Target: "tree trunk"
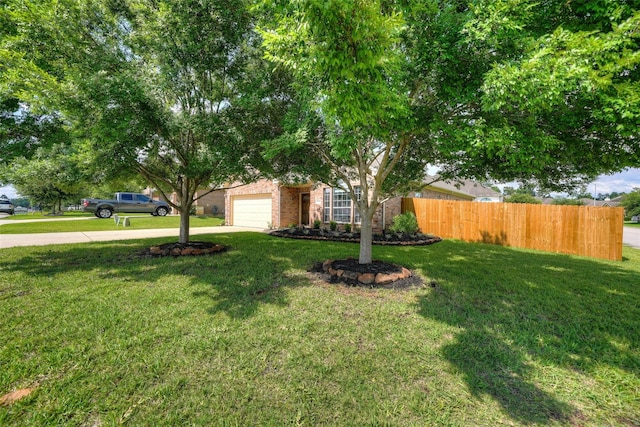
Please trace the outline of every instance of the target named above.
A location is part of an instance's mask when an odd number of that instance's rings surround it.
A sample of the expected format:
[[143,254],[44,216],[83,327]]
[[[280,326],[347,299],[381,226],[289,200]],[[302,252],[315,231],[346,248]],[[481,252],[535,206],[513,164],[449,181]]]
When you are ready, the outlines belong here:
[[190,212],[191,204],[187,207],[183,207],[180,212],[180,228],[179,243],[184,244],[189,243],[190,223]]
[[359,264],[368,264],[372,262],[372,240],[373,236],[372,227],[372,218],[374,209],[368,206],[365,212],[361,212],[361,224],[360,243]]

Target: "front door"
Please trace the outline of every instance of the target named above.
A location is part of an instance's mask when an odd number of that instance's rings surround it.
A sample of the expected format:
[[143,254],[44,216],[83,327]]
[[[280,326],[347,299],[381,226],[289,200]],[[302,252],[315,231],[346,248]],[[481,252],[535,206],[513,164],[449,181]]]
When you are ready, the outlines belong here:
[[306,225],[310,225],[310,194],[308,193],[302,193],[301,196],[301,225],[305,226]]

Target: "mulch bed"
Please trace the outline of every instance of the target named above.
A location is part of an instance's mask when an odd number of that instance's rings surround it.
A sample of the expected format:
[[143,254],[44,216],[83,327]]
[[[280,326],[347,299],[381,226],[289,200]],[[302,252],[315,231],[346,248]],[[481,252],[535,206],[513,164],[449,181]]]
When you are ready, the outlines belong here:
[[[340,260],[327,260],[323,262],[317,262],[309,271],[328,283],[338,283],[351,286],[374,288],[404,289],[425,286],[424,282],[420,277],[404,267],[394,264],[375,260],[369,264],[359,264],[357,259],[348,258]],[[288,228],[271,231],[269,234],[276,237],[299,239],[359,243],[361,234],[308,228]],[[412,246],[421,245],[430,245],[442,241],[441,237],[422,234],[390,233],[386,232],[382,234],[373,234],[373,244],[378,245]]]
[[372,288],[405,289],[424,286],[424,282],[420,277],[404,267],[391,263],[375,260],[368,264],[359,264],[358,260],[354,258],[348,258],[337,260],[327,260],[323,263],[317,262],[309,271],[317,275],[319,278],[328,283],[337,283],[349,286],[354,286]]
[[[292,228],[290,229],[280,229],[272,231],[268,234],[278,237],[299,239],[312,240],[319,240],[358,243],[360,242],[360,233],[348,233],[341,231],[333,231],[320,229],[302,228]],[[441,237],[422,234],[390,233],[373,234],[373,244],[378,245],[398,245],[402,246],[429,245],[442,241]]]
[[226,246],[209,242],[201,242],[193,241],[185,244],[174,242],[151,247],[142,251],[141,256],[158,257],[171,256],[175,257],[186,256],[198,256],[215,254],[227,251],[229,248]]
[[[396,264],[375,260],[368,264],[360,264],[356,258],[347,258],[338,260],[329,260],[315,263],[309,272],[316,274],[319,278],[328,283],[338,283],[350,286],[373,288],[405,289],[425,286],[424,280],[406,268]],[[142,251],[139,256],[146,257],[162,257],[199,256],[215,254],[227,251],[229,247],[209,242],[199,242],[193,241],[186,244],[176,243],[167,243],[151,247]],[[351,233],[329,232],[319,230],[301,229],[297,233],[292,230],[287,229],[275,231],[269,234],[281,237],[337,241],[359,242],[359,235]],[[442,240],[438,237],[419,234],[413,235],[388,234],[378,236],[377,240],[373,239],[375,244],[416,245],[424,245],[436,243]]]

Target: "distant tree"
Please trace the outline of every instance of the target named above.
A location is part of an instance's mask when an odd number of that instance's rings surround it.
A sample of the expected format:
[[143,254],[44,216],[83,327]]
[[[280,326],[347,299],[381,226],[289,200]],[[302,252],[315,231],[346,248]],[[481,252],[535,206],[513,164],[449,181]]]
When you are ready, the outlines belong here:
[[625,192],[617,192],[615,191],[610,193],[609,192],[608,196],[611,200],[612,199],[622,196],[626,194]]
[[584,204],[583,200],[579,199],[563,198],[554,198],[552,202],[553,205],[572,205],[579,206],[584,205]]
[[534,204],[542,204],[541,200],[540,200],[529,194],[525,193],[515,193],[507,197],[503,200],[507,203],[513,203]]
[[250,174],[256,170],[249,167],[250,145],[259,147],[259,141],[248,140],[237,126],[255,129],[273,116],[283,119],[277,114],[265,114],[289,100],[273,91],[258,100],[263,115],[252,114],[252,121],[237,124],[236,104],[248,109],[246,94],[239,92],[245,81],[269,82],[274,68],[260,70],[250,68],[253,63],[262,61],[259,38],[252,30],[253,25],[247,1],[215,0],[130,0],[99,2],[88,0],[53,1],[8,0],[6,8],[10,13],[13,34],[0,44],[0,71],[3,65],[12,72],[0,76],[7,87],[15,87],[18,97],[32,103],[43,102],[53,111],[61,111],[90,146],[97,178],[137,172],[168,200],[171,192],[177,193],[178,201],[169,203],[181,214],[179,242],[186,243],[189,239],[189,214],[195,200],[233,180]]
[[505,196],[509,196],[515,193],[517,189],[513,187],[509,186],[505,186],[503,189],[503,193]]
[[86,183],[82,171],[75,158],[71,149],[63,145],[55,145],[50,148],[39,148],[30,159],[23,157],[15,159],[10,166],[1,172],[6,181],[11,183],[21,195],[29,198],[34,203],[49,207],[52,213],[61,212],[63,202],[70,202],[75,203],[85,190]]
[[625,212],[627,216],[631,217],[632,216],[640,215],[640,188],[634,188],[633,191],[625,195],[621,201],[621,206],[625,207]]
[[592,199],[592,195],[583,188],[582,187],[579,191],[571,192],[569,193],[572,198],[579,199]]
[[27,197],[17,197],[12,199],[12,203],[16,206],[27,208],[31,207],[31,202],[29,198]]
[[514,187],[508,186],[504,187],[503,192],[504,196],[509,196],[517,194],[520,195],[527,195],[534,196],[538,195],[538,191],[534,183],[526,182],[522,182],[524,183],[520,183],[518,187]]

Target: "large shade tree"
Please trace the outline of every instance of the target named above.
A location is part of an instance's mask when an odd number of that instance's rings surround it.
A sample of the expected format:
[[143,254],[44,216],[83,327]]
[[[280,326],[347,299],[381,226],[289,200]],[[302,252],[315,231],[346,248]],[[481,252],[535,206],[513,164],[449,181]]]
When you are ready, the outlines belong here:
[[279,147],[289,154],[294,146],[316,153],[325,165],[314,178],[347,188],[363,219],[359,262],[371,263],[371,221],[377,206],[385,197],[402,191],[424,175],[426,164],[440,165],[442,178],[470,177],[485,180],[525,180],[549,189],[563,189],[606,171],[613,171],[640,164],[638,38],[639,13],[626,2],[594,1],[578,4],[562,1],[537,2],[522,0],[446,1],[338,0],[266,0],[260,3],[263,12],[262,32],[270,61],[293,72],[299,101],[306,107],[289,129],[288,137],[273,140],[268,150],[275,158]]
[[300,148],[315,153],[326,167],[310,171],[313,178],[347,190],[361,217],[360,263],[371,263],[372,219],[383,198],[408,182],[420,177],[428,156],[417,152],[428,146],[418,143],[422,135],[417,131],[410,107],[411,91],[405,78],[405,53],[399,48],[405,23],[400,13],[392,8],[386,11],[380,1],[302,1],[296,2],[267,3],[263,5],[272,19],[264,21],[263,34],[269,59],[292,71],[295,76],[299,100],[305,107],[299,121],[293,124],[299,129],[290,129],[292,138],[281,138],[268,145],[270,155],[278,152],[278,146],[288,150],[297,143]]
[[[133,170],[140,174],[181,213],[180,242],[185,244],[189,238],[189,213],[195,200],[235,179],[240,179],[255,170],[248,168],[251,142],[236,129],[244,124],[237,117],[252,117],[242,92],[255,79],[269,82],[270,73],[252,73],[252,61],[262,58],[245,2],[225,0],[174,0],[170,1],[130,0],[111,1],[70,0],[66,1],[9,1],[5,10],[14,26],[14,32],[2,42],[3,80],[10,83],[21,73],[30,84],[16,84],[16,95],[33,103],[42,103],[74,119],[74,123],[84,140],[89,142],[94,163],[100,166],[96,174],[106,178]],[[277,102],[271,102],[261,110],[278,109]],[[169,192],[176,192],[178,201],[171,202]]]

